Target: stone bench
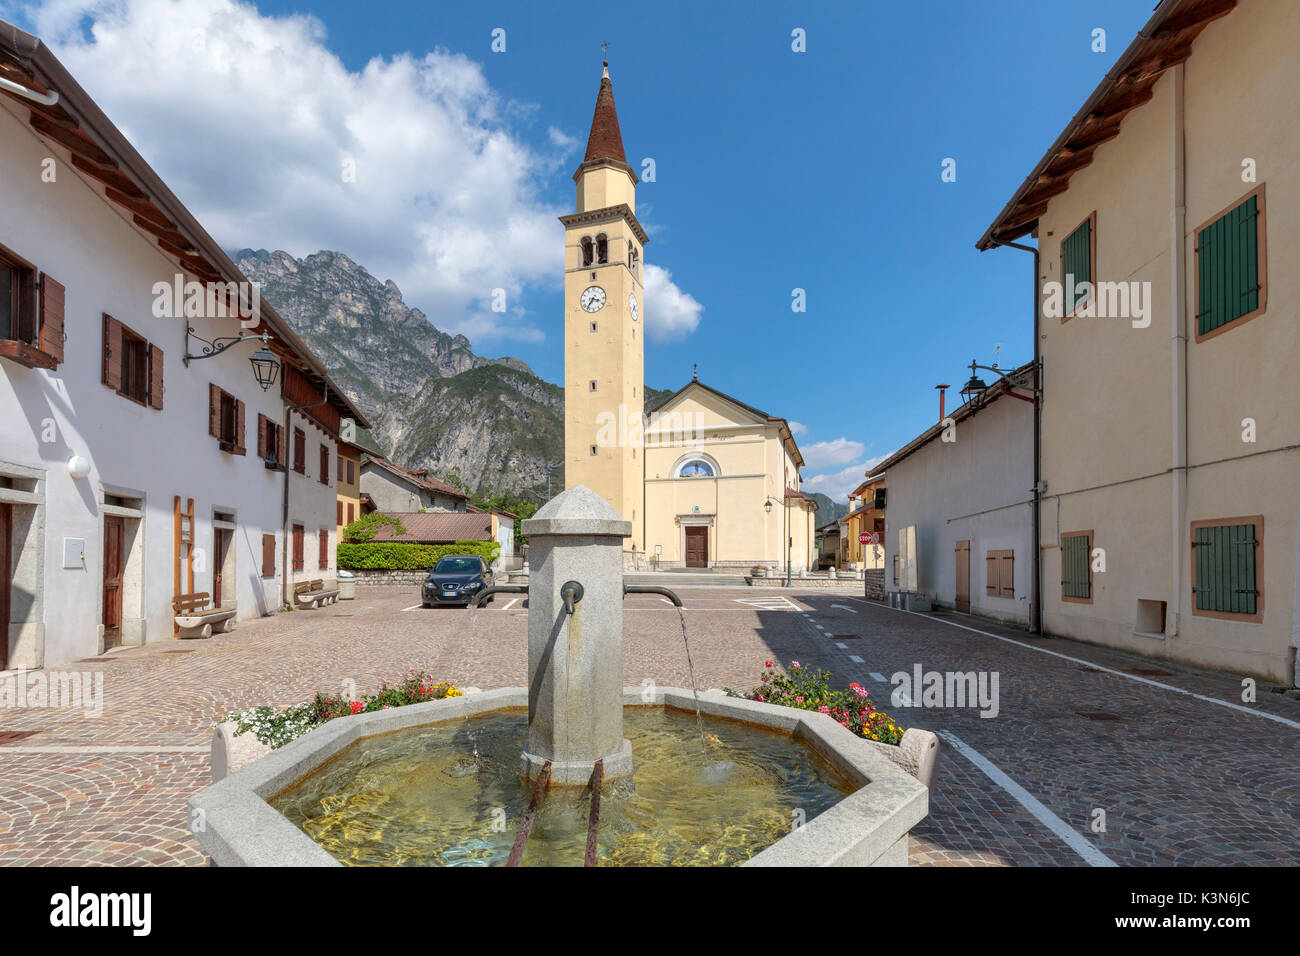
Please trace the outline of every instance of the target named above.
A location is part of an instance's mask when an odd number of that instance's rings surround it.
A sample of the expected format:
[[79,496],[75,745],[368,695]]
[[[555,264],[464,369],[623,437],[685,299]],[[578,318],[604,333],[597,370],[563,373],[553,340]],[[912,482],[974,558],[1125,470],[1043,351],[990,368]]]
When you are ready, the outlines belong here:
[[172,601],[179,638],[210,638],[214,632],[227,633],[232,630],[237,609],[210,607],[210,596],[206,591],[176,596]]
[[297,584],[294,588],[294,599],[299,607],[312,609],[336,602],[341,592],[340,588],[326,589],[322,580],[318,579]]

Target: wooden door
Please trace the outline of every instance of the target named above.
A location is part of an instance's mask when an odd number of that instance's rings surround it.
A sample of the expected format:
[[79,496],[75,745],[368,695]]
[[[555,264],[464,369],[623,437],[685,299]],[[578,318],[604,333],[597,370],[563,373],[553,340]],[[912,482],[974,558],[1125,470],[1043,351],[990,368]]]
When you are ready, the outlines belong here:
[[686,567],[697,568],[708,568],[708,527],[685,527]]
[[955,607],[957,611],[964,613],[970,613],[970,540],[956,542],[955,552],[956,560],[956,584]]
[[8,668],[8,634],[11,615],[11,571],[12,549],[12,505],[0,504],[0,671]]
[[230,534],[226,529],[214,529],[213,568],[213,585],[211,598],[213,607],[221,608],[222,604],[223,570],[229,546]]
[[122,602],[123,540],[124,521],[119,516],[104,516],[104,561],[103,602],[104,650],[119,645],[121,637]]

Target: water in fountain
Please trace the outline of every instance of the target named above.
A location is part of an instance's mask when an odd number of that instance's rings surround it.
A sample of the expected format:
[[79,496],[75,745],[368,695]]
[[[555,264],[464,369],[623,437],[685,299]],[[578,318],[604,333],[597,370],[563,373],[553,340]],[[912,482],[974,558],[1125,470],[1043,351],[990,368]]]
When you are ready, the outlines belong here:
[[687,627],[684,609],[680,606],[676,606],[687,660],[689,677],[695,706],[696,721],[700,742],[703,767],[702,773],[704,777],[712,782],[721,782],[730,776],[732,765],[728,762],[711,764],[709,760],[708,747],[704,730],[698,690],[689,643]]

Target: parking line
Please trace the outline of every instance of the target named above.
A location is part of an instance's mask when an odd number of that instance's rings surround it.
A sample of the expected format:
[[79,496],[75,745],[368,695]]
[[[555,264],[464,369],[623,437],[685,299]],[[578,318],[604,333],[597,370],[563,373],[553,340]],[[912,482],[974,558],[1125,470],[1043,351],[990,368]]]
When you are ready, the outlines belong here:
[[1151,686],[1167,690],[1203,701],[1300,729],[1300,722],[1261,710],[1253,710],[1246,706],[1212,697],[1101,665],[1090,661],[1032,645],[996,634],[921,613],[898,608],[889,608],[885,605],[874,605],[864,599],[853,598],[866,604],[915,615],[995,639],[1027,649],[1059,658],[1073,663],[1082,664],[1097,670]]
[[508,610],[520,599],[514,598],[509,601],[502,609],[503,611]]
[[847,645],[841,642],[837,642],[836,645],[839,649],[847,650]]
[[1083,836],[1068,825],[988,759],[950,732],[941,730],[937,734],[965,757],[1018,802],[1037,820],[1061,839],[1092,867],[1112,867],[1117,865]]
[[413,609],[422,607],[422,604],[417,604],[407,608],[401,609],[404,611],[408,611]]
[[863,658],[857,655],[848,655],[851,662],[858,663],[864,663]]
[[878,672],[871,672],[869,675],[872,680],[881,683],[886,683],[888,682],[884,675]]

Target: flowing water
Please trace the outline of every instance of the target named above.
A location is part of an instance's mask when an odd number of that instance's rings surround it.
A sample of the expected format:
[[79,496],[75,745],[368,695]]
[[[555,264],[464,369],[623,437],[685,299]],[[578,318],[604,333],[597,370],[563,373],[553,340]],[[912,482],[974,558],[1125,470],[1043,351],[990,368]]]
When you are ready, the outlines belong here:
[[686,620],[683,608],[677,605],[676,610],[679,615],[681,631],[687,659],[690,682],[695,704],[695,710],[700,740],[702,757],[707,767],[708,761],[708,750],[703,727],[699,696],[688,639]]
[[[521,710],[505,710],[406,730],[358,742],[269,802],[335,857],[347,865],[503,865],[534,787],[519,775],[520,754],[527,739],[527,714]],[[634,775],[607,782],[602,792],[598,865],[732,865],[742,863],[792,831],[795,820],[812,819],[858,787],[790,736],[734,721],[701,717],[662,707],[626,707],[624,733],[633,745]],[[582,865],[591,793],[585,787],[553,787],[544,795],[522,865]],[[693,739],[706,724],[713,739],[713,763],[694,757]],[[710,778],[709,766],[730,765],[725,782]]]

